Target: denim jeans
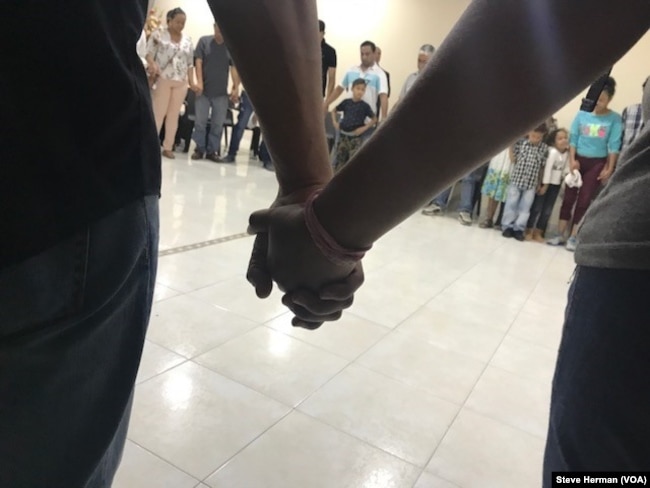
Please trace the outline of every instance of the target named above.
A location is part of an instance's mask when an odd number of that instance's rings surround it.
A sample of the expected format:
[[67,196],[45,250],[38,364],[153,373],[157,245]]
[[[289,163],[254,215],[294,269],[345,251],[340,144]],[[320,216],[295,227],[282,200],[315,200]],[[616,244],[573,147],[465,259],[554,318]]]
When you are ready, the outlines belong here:
[[[223,125],[226,119],[229,104],[229,100],[228,96],[223,96],[211,98],[202,95],[196,98],[195,105],[195,124],[193,136],[197,149],[203,153],[220,153],[221,147],[221,139],[223,131]],[[210,121],[210,132],[206,135],[208,120]]]
[[158,227],[158,197],[147,197],[128,205],[81,230],[77,234],[36,256],[0,271],[0,486],[22,488],[67,487],[72,488],[109,488],[119,464],[126,436],[133,390],[151,308],[157,263]]
[[[484,171],[484,167],[479,167],[465,176],[461,181],[461,196],[458,211],[472,213],[474,205],[474,195],[476,183],[481,179]],[[433,202],[443,209],[447,207],[448,201],[453,187],[449,187],[433,199]]]
[[536,189],[521,189],[511,184],[508,188],[502,224],[502,229],[511,228],[515,231],[525,231],[530,213],[531,208],[535,198]]
[[232,156],[236,156],[240,145],[241,140],[253,113],[253,107],[246,93],[247,92],[242,92],[237,122],[233,129],[229,148],[228,155]]
[[563,331],[553,382],[549,425],[544,462],[544,488],[551,488],[551,471],[650,471],[650,391],[648,377],[650,370],[650,355],[647,348],[650,343],[650,309],[646,302],[650,293],[650,270],[605,269],[579,266],[570,290]]

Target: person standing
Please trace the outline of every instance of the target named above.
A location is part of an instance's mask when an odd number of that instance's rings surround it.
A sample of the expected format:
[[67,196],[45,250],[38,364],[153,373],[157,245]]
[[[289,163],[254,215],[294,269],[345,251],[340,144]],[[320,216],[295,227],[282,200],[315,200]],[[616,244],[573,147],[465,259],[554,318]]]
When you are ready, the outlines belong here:
[[331,94],[335,87],[337,60],[337,54],[335,49],[325,41],[325,22],[319,19],[319,30],[322,65],[322,87],[323,97],[326,98]]
[[406,80],[402,88],[399,99],[401,100],[412,87],[416,80],[418,76],[433,54],[435,50],[434,46],[430,44],[425,44],[420,47],[418,54],[417,61],[417,71],[409,75]]
[[[627,107],[623,110],[622,115],[623,131],[621,152],[631,145],[643,127],[645,122],[643,117],[642,108],[642,103],[634,104]],[[642,86],[642,92],[645,91],[649,78],[645,80]]]
[[[376,64],[384,73],[386,77],[387,85],[387,98],[389,98],[391,92],[390,77],[390,73],[383,69],[380,64],[382,55],[382,49],[377,45],[375,52],[375,60]],[[381,100],[377,101],[376,113],[379,114],[381,109]]]
[[[331,94],[335,87],[337,60],[337,54],[335,49],[325,41],[325,22],[319,19],[319,31],[321,52],[322,70],[322,92],[325,100]],[[328,143],[328,148],[331,152],[335,142],[337,133],[329,113],[325,113],[325,120],[326,135]]]
[[[570,221],[574,223],[570,238],[566,241],[566,250],[575,251],[577,244],[577,234],[580,223],[597,192],[601,183],[605,183],[614,171],[621,147],[621,140],[623,127],[621,118],[619,114],[609,109],[609,104],[615,93],[616,83],[614,79],[609,77],[592,113],[580,111],[573,121],[570,132],[570,171],[579,170],[583,183],[580,188],[566,188],[564,199],[561,207],[559,229],[567,229]],[[561,235],[549,242],[553,245],[562,245],[564,237]]]
[[[233,64],[218,23],[214,22],[214,35],[201,37],[194,54],[197,83],[196,88],[197,97],[195,103],[196,117],[193,136],[196,147],[191,157],[194,160],[207,159],[214,162],[223,162],[219,156],[224,123],[226,119],[229,104],[229,100],[236,101],[239,97],[239,77]],[[233,88],[229,99],[228,92],[228,83],[229,73],[233,77]],[[207,130],[208,120],[210,124],[209,134]]]
[[383,120],[387,117],[388,107],[388,83],[386,74],[375,62],[376,45],[370,41],[365,41],[360,46],[360,52],[361,64],[351,67],[346,73],[340,83],[325,100],[324,105],[324,111],[329,113],[329,106],[335,100],[346,90],[350,90],[354,81],[360,78],[366,80],[367,85],[363,100],[374,109],[379,105],[381,110],[376,114],[378,120]]
[[174,159],[173,146],[178,125],[178,117],[187,93],[188,86],[194,87],[193,72],[193,47],[191,38],[183,33],[186,20],[185,12],[179,8],[175,8],[167,13],[167,28],[155,31],[148,40],[146,60],[149,76],[154,81],[152,95],[153,109],[157,130],[159,134],[165,121],[165,134],[162,155],[170,159]]

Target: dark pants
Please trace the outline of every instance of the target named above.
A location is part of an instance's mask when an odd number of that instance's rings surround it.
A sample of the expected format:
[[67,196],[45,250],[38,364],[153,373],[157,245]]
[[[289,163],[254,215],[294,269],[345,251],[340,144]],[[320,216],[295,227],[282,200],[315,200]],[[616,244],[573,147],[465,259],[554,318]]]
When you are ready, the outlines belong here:
[[534,228],[545,232],[556,201],[560,191],[561,185],[557,185],[549,184],[546,193],[543,195],[536,195],[531,211],[527,226],[528,230]]
[[246,93],[242,91],[237,122],[233,129],[228,152],[228,155],[232,156],[236,156],[237,152],[238,152],[241,140],[253,113],[253,107]]
[[78,234],[40,254],[0,272],[0,487],[22,488],[109,488],[119,464],[127,431],[133,391],[151,308],[157,263],[158,229],[158,197],[148,197],[128,205],[82,230]]
[[591,202],[595,197],[601,184],[597,177],[606,165],[607,158],[588,158],[578,155],[576,157],[580,164],[580,171],[583,182],[582,188],[566,188],[565,194],[560,213],[560,220],[570,221],[572,210],[575,204],[575,210],[573,214],[573,222],[575,225],[579,224],[586,212]]
[[544,463],[544,488],[551,488],[551,471],[633,471],[650,470],[650,353],[650,308],[646,305],[650,292],[650,271],[578,267],[570,291],[563,332],[553,383],[549,428]]

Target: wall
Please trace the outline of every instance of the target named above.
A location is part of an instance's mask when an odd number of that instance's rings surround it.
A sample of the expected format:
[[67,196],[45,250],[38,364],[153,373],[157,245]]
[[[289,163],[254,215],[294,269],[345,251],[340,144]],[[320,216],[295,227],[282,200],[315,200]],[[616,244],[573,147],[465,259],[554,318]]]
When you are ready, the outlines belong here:
[[[337,49],[339,64],[338,79],[349,66],[359,63],[358,45],[365,40],[372,40],[382,48],[382,66],[390,72],[392,89],[391,103],[395,101],[408,74],[416,70],[417,49],[426,42],[438,47],[468,4],[470,0],[318,0],[319,17],[327,23],[326,40]],[[610,106],[620,112],[627,105],[639,102],[641,97],[641,85],[650,72],[650,33],[646,35],[615,67],[613,74],[618,83],[618,93]],[[155,0],[155,7],[164,12],[178,6],[182,7],[188,15],[186,31],[194,39],[212,32],[212,14],[205,0]],[[579,96],[555,114],[561,125],[568,126],[579,107],[583,93]]]

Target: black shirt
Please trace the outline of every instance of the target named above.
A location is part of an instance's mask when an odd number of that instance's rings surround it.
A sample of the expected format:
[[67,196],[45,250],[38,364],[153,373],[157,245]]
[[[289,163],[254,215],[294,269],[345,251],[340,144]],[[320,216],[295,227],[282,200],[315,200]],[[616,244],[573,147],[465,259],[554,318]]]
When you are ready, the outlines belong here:
[[65,8],[58,2],[44,2],[33,0],[16,0],[3,5],[3,13],[10,19],[0,31],[3,61],[0,83],[0,161],[2,172],[0,179],[0,220],[3,237],[0,241],[0,269],[43,251],[91,223],[144,196],[159,194],[161,178],[160,151],[156,133],[146,75],[135,48],[142,31],[147,8],[147,0],[76,0]]
[[345,132],[351,132],[365,125],[366,118],[371,118],[375,116],[369,104],[362,100],[358,101],[355,101],[351,99],[345,99],[336,107],[336,111],[343,112],[344,115],[340,122],[340,129]]
[[337,68],[337,58],[336,51],[333,47],[328,44],[323,40],[321,43],[322,65],[322,88],[323,96],[325,96],[327,85],[327,80],[328,72],[329,68]]

